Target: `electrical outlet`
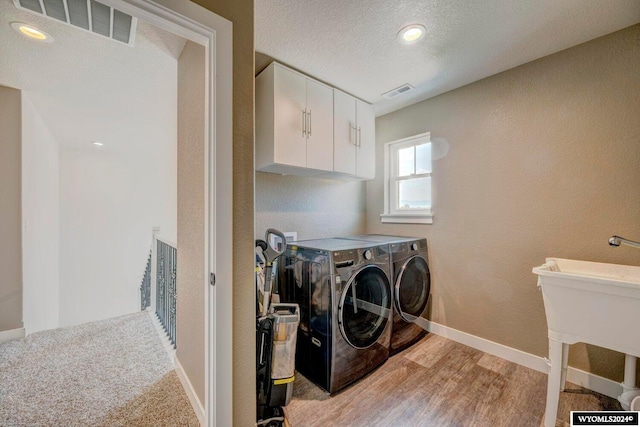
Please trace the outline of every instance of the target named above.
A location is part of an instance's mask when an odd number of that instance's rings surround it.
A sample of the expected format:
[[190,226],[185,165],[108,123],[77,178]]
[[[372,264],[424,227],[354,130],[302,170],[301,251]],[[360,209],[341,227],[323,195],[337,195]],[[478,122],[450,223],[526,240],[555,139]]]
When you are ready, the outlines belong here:
[[[282,241],[279,237],[274,235],[269,235],[270,239],[269,244],[272,248],[280,250],[285,249],[283,248],[282,247]],[[297,239],[297,232],[290,232],[288,231],[283,233],[285,236],[287,243],[298,240]]]
[[293,231],[288,231],[290,232],[283,232],[288,243],[289,242],[296,241],[297,239],[297,232]]

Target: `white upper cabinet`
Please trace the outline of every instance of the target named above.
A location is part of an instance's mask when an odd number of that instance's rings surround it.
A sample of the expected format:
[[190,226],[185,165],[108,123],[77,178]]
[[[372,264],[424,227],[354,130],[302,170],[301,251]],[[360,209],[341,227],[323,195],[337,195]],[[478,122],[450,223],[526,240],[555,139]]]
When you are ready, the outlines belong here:
[[333,171],[333,111],[333,89],[276,63],[271,63],[256,79],[256,169],[262,171],[299,175],[313,175]]
[[356,118],[356,98],[334,89],[334,161],[333,170],[337,172],[354,175],[356,174],[357,125]]
[[334,171],[355,176],[364,179],[373,179],[375,175],[375,115],[372,106],[334,88]]
[[340,177],[370,179],[374,177],[375,167],[375,116],[370,105],[282,65],[274,62],[256,77],[256,145],[255,154],[256,170],[261,171],[295,175],[319,175],[323,177]]
[[304,114],[306,107],[306,79],[300,75],[276,68],[273,69],[273,100],[269,107],[273,109],[273,138],[279,142],[274,145],[274,161],[278,163],[305,168],[306,164],[306,135],[303,129],[306,124]]
[[356,152],[356,175],[361,178],[368,179],[373,179],[375,176],[375,114],[373,109],[370,105],[358,100],[356,107],[356,111],[358,134],[358,144]]
[[306,130],[307,136],[307,156],[306,158],[307,168],[329,171],[333,171],[333,89],[307,78],[306,81],[306,93],[307,97],[306,112],[308,125]]

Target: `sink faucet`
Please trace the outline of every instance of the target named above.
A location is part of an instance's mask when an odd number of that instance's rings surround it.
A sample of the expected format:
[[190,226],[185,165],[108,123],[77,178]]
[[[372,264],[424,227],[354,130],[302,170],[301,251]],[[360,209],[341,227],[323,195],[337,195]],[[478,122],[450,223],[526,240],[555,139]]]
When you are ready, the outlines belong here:
[[621,245],[621,243],[628,245],[633,247],[640,248],[640,242],[632,241],[619,236],[613,235],[608,241],[609,245],[617,247]]

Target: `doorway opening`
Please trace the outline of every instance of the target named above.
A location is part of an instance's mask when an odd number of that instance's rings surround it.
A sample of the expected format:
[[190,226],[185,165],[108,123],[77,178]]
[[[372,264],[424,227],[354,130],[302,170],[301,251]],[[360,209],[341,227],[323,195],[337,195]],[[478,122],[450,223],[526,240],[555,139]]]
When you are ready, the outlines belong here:
[[[201,52],[202,84],[201,101],[182,103],[188,106],[201,105],[193,115],[200,115],[200,135],[191,136],[200,155],[185,159],[185,165],[199,164],[199,186],[196,194],[182,205],[179,191],[180,149],[160,141],[172,130],[162,129],[162,123],[142,131],[147,122],[168,116],[158,110],[163,102],[147,103],[146,116],[140,117],[127,129],[116,113],[138,111],[136,95],[123,86],[86,99],[87,90],[68,89],[66,95],[76,95],[75,101],[65,107],[58,97],[40,93],[20,79],[0,83],[23,90],[47,138],[65,140],[64,148],[57,146],[45,153],[40,146],[33,146],[32,153],[40,163],[28,162],[27,172],[38,177],[38,191],[32,192],[41,212],[53,212],[58,204],[58,215],[41,215],[32,222],[23,222],[23,232],[36,231],[30,244],[37,256],[28,255],[31,260],[43,259],[53,266],[55,259],[45,259],[55,251],[58,256],[58,286],[52,296],[30,286],[42,282],[34,277],[26,279],[24,325],[27,332],[80,323],[119,314],[117,310],[132,311],[141,307],[140,283],[121,285],[125,281],[109,275],[115,271],[129,274],[135,267],[111,266],[110,273],[94,273],[102,283],[93,287],[80,285],[83,275],[77,273],[94,261],[99,269],[127,249],[133,253],[122,258],[134,264],[139,262],[138,277],[144,271],[146,256],[139,243],[143,234],[151,241],[151,231],[122,232],[135,214],[145,218],[130,222],[157,224],[170,235],[164,239],[180,244],[180,205],[196,210],[201,220],[201,229],[194,232],[198,240],[184,243],[187,263],[194,258],[200,274],[187,278],[185,295],[196,294],[195,299],[181,298],[186,303],[199,309],[190,312],[188,304],[182,312],[194,314],[181,322],[198,324],[201,333],[194,336],[184,335],[185,354],[191,354],[189,346],[199,343],[200,360],[182,360],[178,349],[177,364],[183,371],[185,389],[197,387],[195,381],[201,381],[201,391],[192,391],[199,403],[207,425],[230,424],[232,399],[227,391],[231,389],[231,303],[231,173],[231,23],[192,3],[181,5],[161,0],[162,5],[142,0],[106,0],[101,3],[158,28],[152,43],[171,51],[171,40],[183,38],[187,47],[192,42]],[[142,168],[136,157],[148,159],[150,151],[140,141],[148,135],[167,155],[157,160],[169,174],[158,174],[154,182],[173,175],[176,180],[158,186],[166,190],[142,197],[131,189],[131,183],[150,178],[156,170]],[[90,137],[77,131],[96,130],[100,125],[91,126],[80,114],[95,107],[102,119],[103,136]],[[82,58],[77,58],[59,69],[80,78],[92,64]],[[44,240],[40,229],[29,228],[36,223],[48,225],[50,250],[37,252],[37,244]],[[138,90],[160,76],[162,67],[156,64],[136,86]],[[105,108],[106,101],[113,101],[123,94],[129,98],[114,111]],[[63,298],[59,281],[68,274],[75,279],[73,287],[65,285]],[[40,68],[40,74],[55,84],[54,68]],[[181,316],[178,302],[176,341],[180,349]],[[154,66],[153,61],[144,55],[138,55],[141,66]],[[32,54],[19,53],[35,61],[47,52],[43,50]],[[38,264],[25,263],[25,272],[36,274]],[[126,298],[126,309],[116,294],[121,290],[132,298]],[[170,95],[161,93],[162,87],[156,83],[158,99],[166,100]],[[88,251],[82,243],[91,240],[98,251]],[[57,194],[48,191],[47,183],[57,183]],[[160,211],[177,212],[174,217],[159,215]],[[214,274],[217,278],[215,288],[209,283]],[[122,153],[131,148],[135,152],[127,157]],[[119,76],[117,70],[110,75],[115,81]],[[45,307],[44,311],[33,302],[38,301]],[[109,56],[100,50],[99,59]],[[66,36],[58,36],[55,42],[61,42]],[[128,135],[117,134],[124,127]],[[114,218],[125,221],[114,225]],[[41,316],[49,308],[50,316]],[[38,315],[44,320],[37,326]],[[177,99],[172,108],[179,108]],[[75,35],[68,39],[74,44]],[[174,197],[163,197],[172,192]]]

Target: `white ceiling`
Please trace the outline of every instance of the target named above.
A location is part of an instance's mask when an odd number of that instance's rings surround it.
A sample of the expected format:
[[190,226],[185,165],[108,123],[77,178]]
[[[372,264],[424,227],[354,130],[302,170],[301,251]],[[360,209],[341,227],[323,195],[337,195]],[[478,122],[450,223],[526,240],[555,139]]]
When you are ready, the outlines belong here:
[[[282,62],[373,104],[378,116],[489,76],[640,22],[640,0],[349,0],[302,1],[298,0],[255,0],[255,44],[258,55],[257,65],[267,56]],[[421,43],[411,46],[401,45],[396,40],[396,34],[402,27],[415,23],[423,24],[428,32]],[[417,89],[388,101],[380,95],[406,83],[413,85]]]
[[[138,148],[145,149],[156,141],[172,141],[171,137],[161,134],[157,120],[176,120],[177,59],[185,44],[186,40],[139,21],[134,48],[32,13],[17,9],[10,0],[0,0],[0,85],[23,89],[61,145],[90,148],[93,140],[105,143],[105,149],[129,150]],[[14,21],[32,24],[53,36],[54,43],[42,43],[25,38],[9,26]]]

